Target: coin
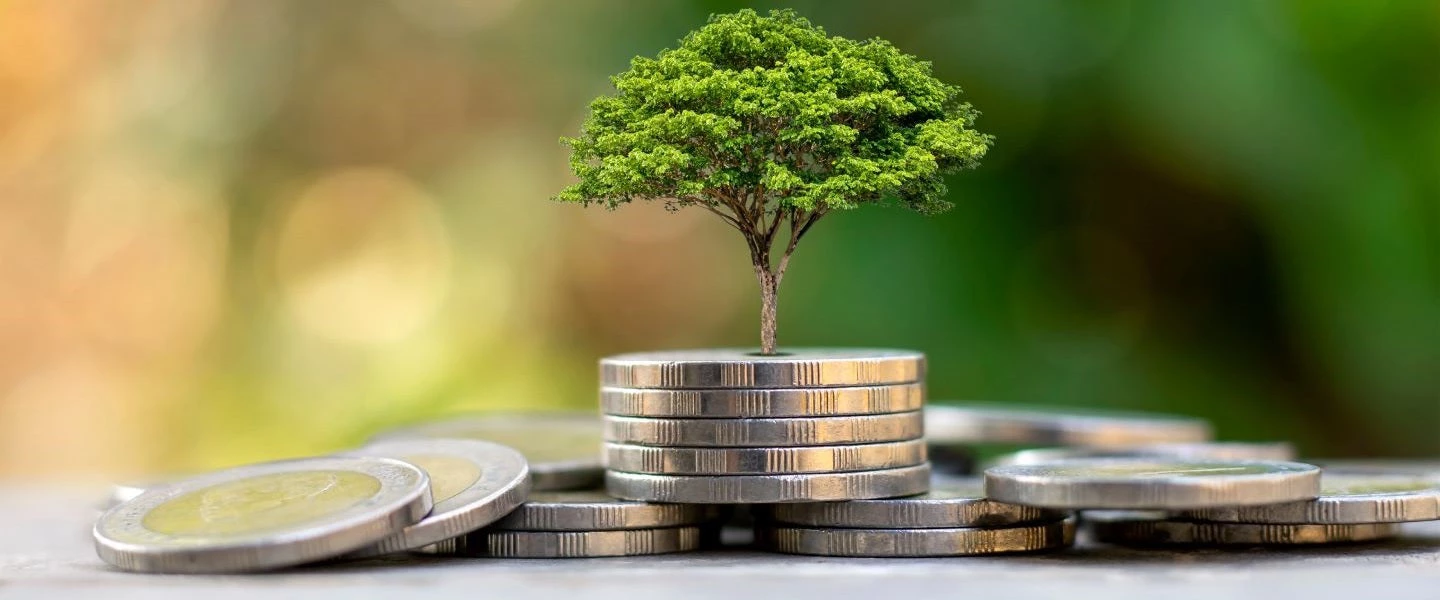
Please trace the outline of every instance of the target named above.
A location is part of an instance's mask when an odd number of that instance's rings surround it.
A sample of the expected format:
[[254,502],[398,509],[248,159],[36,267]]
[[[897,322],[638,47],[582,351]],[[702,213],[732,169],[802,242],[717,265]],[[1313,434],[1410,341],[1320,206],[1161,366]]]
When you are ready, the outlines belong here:
[[852,557],[918,557],[980,555],[1036,551],[1061,548],[1073,545],[1075,526],[1073,517],[1046,523],[1000,528],[857,529],[823,529],[782,526],[757,528],[757,542],[763,547],[783,553]]
[[909,441],[851,445],[766,448],[690,448],[656,447],[608,443],[605,447],[607,468],[624,472],[680,475],[699,474],[717,475],[840,472],[874,470],[918,465],[926,461],[926,447],[922,439]]
[[1012,443],[1019,444],[1077,446],[1128,446],[1157,443],[1202,442],[1211,440],[1212,434],[1209,422],[1195,418],[1132,412],[1088,410],[975,402],[968,403],[932,404],[925,408],[925,426],[928,438],[932,444]]
[[506,558],[573,558],[651,555],[695,550],[701,547],[704,538],[700,527],[671,527],[667,528],[597,531],[507,531],[483,530],[443,542],[436,549],[438,553],[466,556]]
[[538,491],[593,489],[603,482],[603,468],[601,464],[601,426],[598,416],[590,413],[541,413],[537,412],[470,416],[419,424],[387,431],[373,437],[372,441],[411,438],[456,438],[489,441],[518,450],[528,460],[532,481],[532,489]]
[[1157,509],[1168,510],[1265,504],[1315,498],[1319,490],[1319,468],[1307,464],[1275,461],[1213,461],[1139,458],[1135,459],[1078,459],[1049,465],[1021,465],[992,467],[985,472],[985,489],[987,498],[1005,502],[1060,509]]
[[431,508],[430,482],[424,471],[407,463],[386,458],[328,457],[283,461],[235,468],[186,479],[148,491],[105,512],[92,530],[98,554],[103,561],[125,570],[164,573],[229,573],[273,569],[331,558],[375,544],[423,518]]
[[1040,521],[1058,521],[1066,516],[1065,512],[998,502],[985,498],[982,479],[976,477],[937,477],[932,479],[930,491],[924,494],[902,498],[813,503],[780,504],[768,508],[768,516],[778,522],[809,527],[900,529],[998,527]]
[[1066,447],[1027,449],[999,457],[993,461],[992,466],[1009,465],[1033,465],[1054,463],[1080,458],[1167,458],[1233,460],[1294,460],[1295,454],[1293,446],[1285,442],[1206,442],[1198,443],[1153,444],[1124,447]]
[[1440,461],[1432,460],[1400,459],[1370,459],[1366,460],[1344,459],[1307,459],[1307,462],[1320,466],[1326,473],[1336,473],[1341,472],[1366,474],[1385,473],[1408,474],[1430,478],[1440,479]]
[[709,504],[751,504],[882,498],[913,495],[925,492],[929,487],[929,465],[870,471],[784,475],[747,475],[701,476],[642,474],[606,471],[607,492],[619,498],[657,502]]
[[1322,471],[1320,495],[1317,499],[1253,507],[1223,507],[1184,512],[1179,515],[1187,519],[1207,521],[1249,523],[1316,524],[1354,524],[1387,523],[1440,520],[1440,480],[1409,475],[1377,473],[1371,474],[1337,473]]
[[605,437],[607,441],[650,446],[711,447],[783,447],[873,443],[917,439],[923,435],[923,415],[918,410],[906,413],[836,417],[757,419],[658,419],[611,416],[603,417]]
[[1378,540],[1395,536],[1399,531],[1399,526],[1392,523],[1335,525],[1313,524],[1259,524],[1211,523],[1116,516],[1098,516],[1086,512],[1086,521],[1096,540],[1105,543],[1128,545],[1297,545],[1356,542]]
[[600,392],[601,412],[612,415],[675,418],[749,418],[810,417],[897,413],[920,410],[925,399],[924,384],[919,382],[893,385],[846,387],[783,389],[726,389],[692,390],[638,389],[607,387]]
[[378,543],[350,555],[353,559],[415,549],[476,530],[502,518],[526,500],[530,485],[526,460],[519,452],[505,446],[485,441],[460,439],[398,439],[374,443],[346,454],[354,456],[380,456],[402,460],[424,469],[429,476],[434,507],[427,517]]
[[624,354],[605,358],[600,361],[602,387],[685,389],[725,388],[732,389],[861,386],[911,383],[923,380],[925,362],[923,354],[906,350],[805,348],[774,355],[762,355],[746,349],[703,349]]
[[489,528],[491,530],[560,531],[587,531],[658,528],[698,524],[718,517],[713,506],[690,504],[658,504],[617,499],[598,491],[536,492],[516,510]]

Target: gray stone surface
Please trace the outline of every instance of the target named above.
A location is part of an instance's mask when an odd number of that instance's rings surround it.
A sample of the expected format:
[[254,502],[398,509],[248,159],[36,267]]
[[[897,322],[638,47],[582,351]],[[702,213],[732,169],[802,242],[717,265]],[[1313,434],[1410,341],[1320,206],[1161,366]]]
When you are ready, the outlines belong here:
[[556,560],[455,559],[383,559],[245,576],[156,576],[117,572],[98,561],[91,547],[87,531],[106,492],[102,487],[0,484],[0,599],[73,597],[219,600],[233,598],[399,598],[456,599],[603,598],[646,599],[728,598],[741,600],[862,598],[880,600],[941,597],[1006,600],[1061,597],[1117,599],[1262,598],[1269,600],[1440,598],[1440,525],[1407,525],[1405,538],[1380,544],[1287,550],[1144,551],[1085,545],[1059,554],[951,559],[845,559],[787,556],[736,550],[654,557]]

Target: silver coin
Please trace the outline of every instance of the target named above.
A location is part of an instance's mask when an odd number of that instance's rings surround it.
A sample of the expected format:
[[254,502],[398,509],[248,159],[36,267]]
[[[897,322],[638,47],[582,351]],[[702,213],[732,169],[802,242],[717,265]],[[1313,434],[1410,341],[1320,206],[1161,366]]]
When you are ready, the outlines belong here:
[[671,527],[667,528],[599,531],[510,531],[484,530],[449,540],[435,547],[436,553],[464,556],[506,558],[576,558],[650,555],[698,550],[706,539],[700,527]]
[[1440,520],[1440,480],[1400,474],[1351,474],[1322,471],[1320,495],[1317,499],[1253,507],[1224,507],[1182,512],[1179,516],[1192,520],[1246,523],[1319,524],[1351,524],[1390,523]]
[[1067,516],[1065,512],[998,502],[985,498],[982,479],[975,477],[955,478],[937,477],[932,479],[930,492],[924,494],[901,498],[815,503],[780,504],[768,507],[768,516],[778,522],[809,527],[821,527],[895,529],[1004,527],[1025,523],[1060,520]]
[[419,424],[386,431],[373,437],[371,441],[419,438],[446,438],[473,439],[492,442],[518,450],[528,460],[532,481],[532,489],[538,491],[582,490],[598,487],[603,482],[601,422],[596,414],[558,412],[479,415]]
[[1338,473],[1374,474],[1379,473],[1406,474],[1440,480],[1440,461],[1432,460],[1400,459],[1307,459],[1306,462],[1320,466],[1325,472]]
[[642,501],[705,504],[751,504],[886,498],[913,495],[928,491],[930,473],[929,465],[871,471],[786,475],[737,475],[715,476],[655,475],[606,471],[606,491],[616,497]]
[[591,531],[656,528],[694,525],[713,520],[718,516],[713,506],[690,504],[662,504],[631,501],[614,498],[599,491],[577,492],[536,492],[519,508],[491,526],[488,530],[561,531]]
[[684,389],[709,389],[799,388],[880,385],[911,383],[923,380],[925,361],[923,353],[905,350],[804,348],[775,355],[761,355],[745,349],[700,349],[624,354],[605,358],[600,361],[602,387]]
[[1193,443],[1152,444],[1126,447],[1064,447],[1028,449],[997,457],[990,466],[1048,464],[1083,458],[1165,458],[1231,460],[1275,460],[1286,461],[1295,459],[1295,451],[1292,445],[1286,442],[1207,442]]
[[1076,446],[1129,446],[1157,443],[1184,443],[1209,441],[1213,435],[1208,421],[1195,418],[1132,412],[1091,410],[1057,407],[1044,407],[975,402],[964,403],[930,404],[925,408],[926,432],[931,444],[1013,443],[1018,444]]
[[398,439],[374,443],[345,454],[353,456],[378,456],[402,460],[424,469],[429,477],[434,505],[429,516],[376,544],[349,555],[352,559],[416,549],[477,530],[500,519],[525,502],[530,488],[529,473],[525,457],[511,448],[486,441],[459,439]]
[[1044,523],[1000,528],[846,529],[842,528],[824,529],[782,526],[757,528],[757,543],[765,548],[784,553],[850,557],[916,557],[985,555],[1057,549],[1073,545],[1076,520],[1067,518]]
[[922,439],[909,441],[851,445],[767,448],[685,448],[644,446],[606,443],[606,466],[613,470],[636,473],[692,475],[781,474],[862,471],[913,466],[926,462],[926,447]]
[[1400,532],[1397,524],[1253,524],[1197,522],[1108,515],[1096,515],[1086,512],[1086,522],[1096,541],[1115,544],[1128,545],[1303,545],[1370,541],[1391,538]]
[[603,417],[606,441],[640,445],[674,447],[785,447],[860,444],[919,439],[923,434],[923,415],[918,410],[906,413],[836,417],[757,419],[659,419],[611,416]]
[[610,415],[670,418],[748,418],[813,417],[895,413],[921,410],[925,397],[924,383],[915,383],[873,386],[788,389],[729,389],[687,390],[641,389],[606,387],[600,391],[601,412]]
[[124,570],[163,573],[230,573],[274,569],[332,558],[379,542],[423,518],[431,509],[430,483],[424,471],[408,463],[384,458],[326,457],[285,461],[240,467],[194,477],[150,490],[107,511],[95,524],[93,534],[98,555],[106,562]]
[[1023,465],[992,467],[985,472],[985,496],[998,501],[1060,509],[1153,509],[1170,510],[1266,504],[1315,498],[1319,491],[1319,468],[1307,464],[1275,461],[1212,461],[1143,458],[1139,459],[1079,459],[1047,465]]

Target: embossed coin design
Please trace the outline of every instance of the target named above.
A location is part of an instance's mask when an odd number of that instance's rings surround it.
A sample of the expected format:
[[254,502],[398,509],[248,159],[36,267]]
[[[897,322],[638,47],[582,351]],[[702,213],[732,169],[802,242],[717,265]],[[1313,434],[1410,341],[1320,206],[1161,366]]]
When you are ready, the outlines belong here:
[[834,502],[784,504],[768,507],[768,514],[777,522],[810,527],[821,527],[893,529],[1002,527],[1025,523],[1058,521],[1067,516],[1065,512],[998,502],[985,498],[982,479],[975,477],[956,478],[935,476],[932,480],[930,491],[924,494],[899,498]]
[[1440,480],[1422,478],[1411,475],[1376,473],[1372,474],[1336,473],[1326,471],[1321,474],[1321,494],[1317,499],[1253,507],[1221,507],[1180,513],[1186,519],[1223,522],[1295,524],[1355,524],[1388,523],[1440,520]]
[[576,490],[592,489],[602,484],[603,476],[601,447],[602,433],[599,416],[591,413],[523,413],[468,416],[419,424],[386,431],[374,437],[373,441],[412,438],[450,438],[483,440],[514,448],[527,458],[532,479],[532,489],[538,491]]
[[927,439],[934,445],[989,443],[1074,446],[1127,446],[1158,443],[1184,443],[1209,441],[1213,435],[1208,421],[1188,417],[1132,412],[1089,410],[1060,407],[1029,406],[979,402],[931,404],[925,409]]
[[744,349],[701,349],[625,354],[608,357],[600,361],[602,387],[679,389],[735,389],[800,388],[883,385],[911,383],[923,380],[925,359],[923,354],[906,350],[797,348],[781,354],[763,355]]
[[921,464],[926,461],[926,446],[922,440],[870,444],[784,448],[690,448],[656,447],[606,443],[607,468],[625,472],[680,475],[691,474],[727,475],[734,474],[777,474],[860,471],[903,467]]
[[440,553],[464,556],[505,558],[579,558],[650,555],[697,550],[704,540],[700,527],[671,527],[667,528],[597,531],[522,531],[484,530],[453,539],[439,545],[437,549]]
[[838,417],[759,419],[661,419],[604,416],[604,434],[607,441],[638,445],[696,447],[785,447],[875,443],[918,439],[923,433],[923,414],[917,410],[907,413]]
[[925,396],[924,384],[916,383],[876,386],[787,389],[720,389],[698,390],[634,389],[609,387],[601,389],[601,412],[610,415],[667,418],[749,418],[814,417],[896,413],[921,410]]
[[929,490],[930,469],[928,464],[904,468],[844,473],[826,473],[787,475],[751,475],[697,476],[640,474],[612,471],[606,472],[606,485],[608,493],[620,498],[656,502],[708,504],[752,504],[884,498],[919,494]]
[[910,557],[984,555],[1035,551],[1063,548],[1074,543],[1075,519],[1068,518],[1046,523],[1000,528],[857,529],[822,529],[784,526],[766,527],[757,530],[757,543],[763,547],[786,553],[828,556],[861,557]]
[[1385,539],[1395,536],[1400,530],[1397,524],[1352,524],[1348,525],[1300,524],[1261,524],[1213,523],[1157,519],[1119,515],[1094,515],[1086,512],[1086,521],[1097,542],[1127,545],[1302,545],[1361,542]]
[[1023,465],[992,467],[985,472],[985,496],[998,501],[1060,509],[1156,509],[1169,510],[1266,504],[1315,498],[1319,491],[1319,468],[1307,464],[1275,461],[1190,461],[1174,459],[1078,459],[1047,465]]
[[103,561],[126,570],[165,573],[226,573],[273,569],[331,558],[375,544],[423,518],[431,509],[430,483],[424,471],[410,464],[387,458],[326,457],[257,464],[198,476],[147,491],[107,511],[96,523],[93,533],[97,552]]
[[658,528],[691,525],[696,525],[714,518],[714,507],[694,504],[658,504],[617,499],[598,491],[576,492],[535,492],[521,507],[487,529],[491,531],[505,530],[542,531],[587,531]]
[[372,556],[415,549],[473,531],[499,520],[525,501],[530,485],[525,458],[518,452],[505,446],[485,441],[457,439],[398,439],[374,443],[346,454],[357,456],[380,456],[402,460],[420,467],[429,475],[434,506],[427,517],[379,543],[351,555],[353,557]]

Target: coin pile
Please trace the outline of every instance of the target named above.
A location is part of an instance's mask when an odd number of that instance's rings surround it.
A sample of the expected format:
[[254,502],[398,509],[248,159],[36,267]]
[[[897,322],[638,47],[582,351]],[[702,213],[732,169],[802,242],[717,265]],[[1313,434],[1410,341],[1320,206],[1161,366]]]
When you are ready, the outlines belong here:
[[924,355],[911,351],[805,349],[779,355],[757,355],[741,350],[675,351],[618,355],[601,360],[601,410],[604,415],[606,486],[610,494],[625,499],[673,503],[718,504],[777,503],[898,497],[926,492],[930,476],[923,434]]

